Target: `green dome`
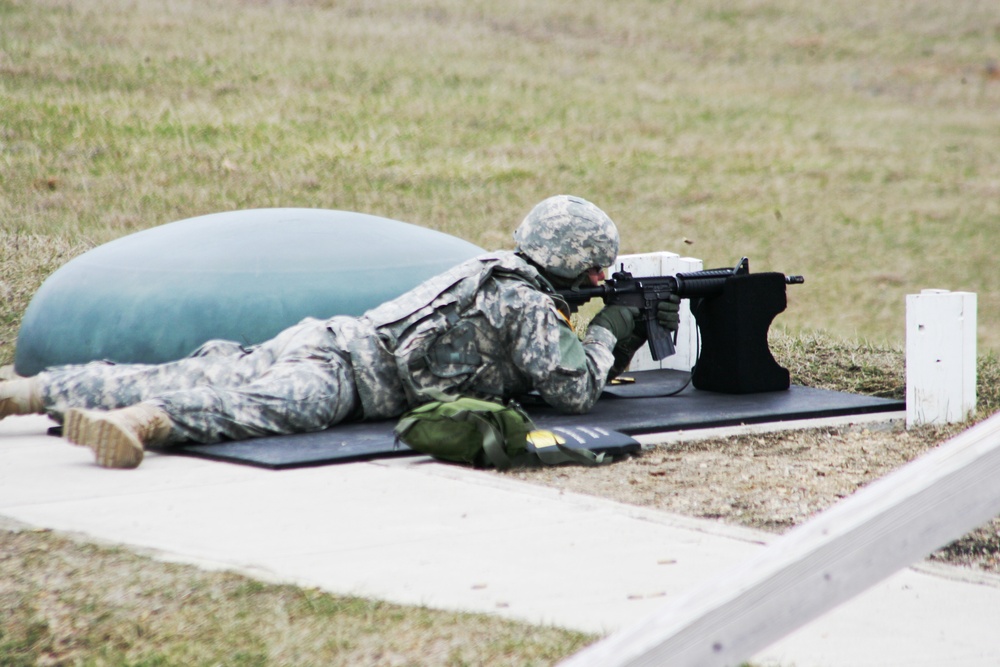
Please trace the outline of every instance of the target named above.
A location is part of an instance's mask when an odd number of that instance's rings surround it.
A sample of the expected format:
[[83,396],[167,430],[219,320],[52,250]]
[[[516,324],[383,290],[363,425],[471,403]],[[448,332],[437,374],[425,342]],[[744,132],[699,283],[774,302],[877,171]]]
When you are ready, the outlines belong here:
[[260,343],[308,316],[356,315],[397,296],[430,277],[482,252],[481,248],[453,236],[395,220],[352,212],[316,209],[259,209],[206,215],[159,226],[109,242],[68,262],[45,281],[27,308],[19,333],[14,368],[20,375],[34,375],[46,367],[97,360],[156,364],[184,357],[207,340],[221,338],[248,344]]

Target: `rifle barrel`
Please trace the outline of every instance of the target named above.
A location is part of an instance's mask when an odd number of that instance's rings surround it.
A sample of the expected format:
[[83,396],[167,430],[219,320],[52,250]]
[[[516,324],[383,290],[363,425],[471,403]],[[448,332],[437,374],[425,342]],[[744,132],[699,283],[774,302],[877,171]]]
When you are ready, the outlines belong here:
[[[672,289],[683,298],[701,298],[718,294],[729,277],[737,274],[737,270],[724,268],[685,273],[680,273],[675,276],[667,276],[636,278],[637,281],[656,279],[672,285]],[[621,283],[615,278],[620,274],[615,274],[612,279],[601,285],[590,287],[580,287],[575,289],[557,290],[557,294],[571,304],[581,304],[593,298],[607,299],[621,292]],[[786,275],[784,279],[787,285],[803,284],[805,280],[803,275]],[[623,275],[631,282],[632,276],[627,273]]]

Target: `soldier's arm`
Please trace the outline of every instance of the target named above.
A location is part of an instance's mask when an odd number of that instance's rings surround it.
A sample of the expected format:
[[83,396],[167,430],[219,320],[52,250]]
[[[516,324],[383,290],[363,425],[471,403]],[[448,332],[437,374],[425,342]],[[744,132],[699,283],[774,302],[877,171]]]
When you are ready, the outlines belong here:
[[541,300],[533,300],[520,311],[514,339],[514,362],[532,379],[534,386],[545,402],[562,411],[573,413],[586,413],[599,398],[614,360],[613,351],[616,339],[608,330],[598,327],[592,327],[582,342],[547,297],[540,295]]

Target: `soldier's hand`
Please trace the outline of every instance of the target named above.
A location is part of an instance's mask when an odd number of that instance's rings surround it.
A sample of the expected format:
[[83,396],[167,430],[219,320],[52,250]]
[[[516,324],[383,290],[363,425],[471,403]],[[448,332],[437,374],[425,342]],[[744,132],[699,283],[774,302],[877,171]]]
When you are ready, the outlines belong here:
[[[613,350],[614,362],[608,376],[609,380],[621,374],[630,364],[633,356],[645,343],[647,338],[643,326],[637,326],[629,336],[619,340]],[[636,323],[641,325],[641,321]]]
[[680,299],[676,294],[672,294],[658,303],[656,317],[658,324],[669,332],[673,332],[677,330],[679,325],[679,309]]
[[611,305],[605,307],[595,315],[589,326],[598,326],[606,329],[612,333],[617,341],[621,341],[631,335],[635,327],[639,314],[638,308],[619,305]]

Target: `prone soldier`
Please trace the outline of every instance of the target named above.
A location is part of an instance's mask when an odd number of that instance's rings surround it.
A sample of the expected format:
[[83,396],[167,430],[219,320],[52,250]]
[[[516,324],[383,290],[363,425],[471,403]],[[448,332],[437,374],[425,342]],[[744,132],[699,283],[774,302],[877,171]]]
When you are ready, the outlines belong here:
[[[505,400],[536,391],[547,404],[567,413],[584,413],[594,405],[610,377],[621,370],[646,338],[637,308],[625,305],[606,305],[591,321],[582,340],[572,329],[566,304],[556,291],[598,285],[618,254],[619,230],[603,210],[579,197],[558,194],[537,204],[514,231],[515,249],[479,255],[358,317],[307,318],[260,345],[248,348],[231,341],[209,341],[187,358],[163,364],[115,364],[100,362],[47,369],[35,376],[0,383],[0,417],[44,412],[63,424],[64,436],[72,443],[91,447],[100,466],[132,469],[141,463],[145,449],[187,441],[203,443],[322,430],[344,421],[392,418],[445,392]],[[658,311],[659,323],[671,332],[677,328],[677,302],[668,300]]]

